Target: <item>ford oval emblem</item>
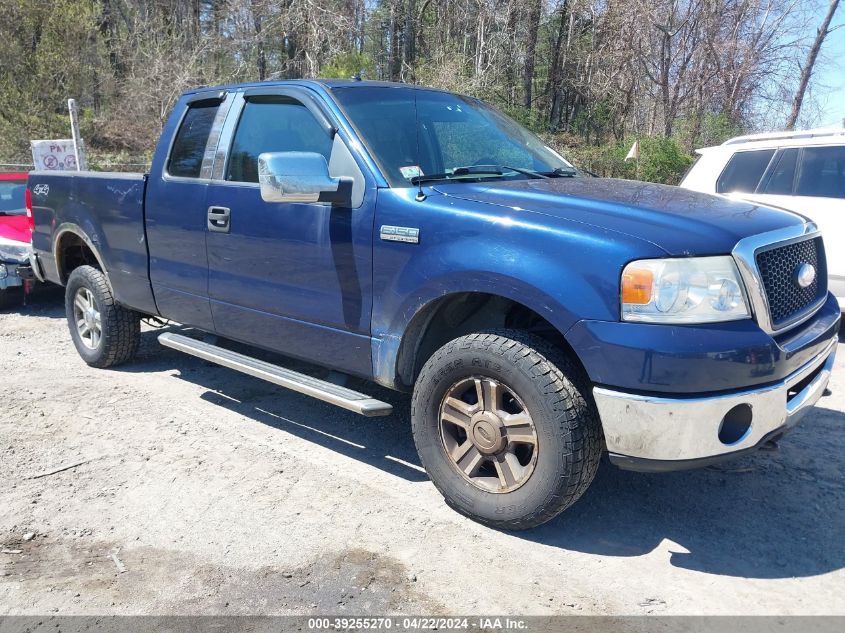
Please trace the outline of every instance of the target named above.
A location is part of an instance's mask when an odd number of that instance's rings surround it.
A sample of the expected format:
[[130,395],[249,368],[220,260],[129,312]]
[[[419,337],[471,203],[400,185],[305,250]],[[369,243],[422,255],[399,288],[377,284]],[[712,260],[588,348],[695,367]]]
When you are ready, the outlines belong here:
[[794,282],[801,288],[807,288],[816,280],[816,270],[814,266],[808,263],[801,263],[795,268],[794,275]]

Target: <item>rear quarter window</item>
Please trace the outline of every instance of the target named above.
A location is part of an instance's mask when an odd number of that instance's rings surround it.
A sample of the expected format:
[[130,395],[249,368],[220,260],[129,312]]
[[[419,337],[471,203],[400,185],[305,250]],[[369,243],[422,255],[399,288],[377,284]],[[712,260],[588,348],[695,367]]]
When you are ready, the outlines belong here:
[[841,199],[845,198],[845,146],[828,146],[824,147],[805,147],[803,151],[796,190],[796,195],[803,196],[835,198]]
[[190,106],[182,121],[173,143],[168,163],[167,171],[170,176],[192,178],[199,178],[207,142],[220,104],[216,101],[211,102],[205,101]]
[[735,192],[748,193],[755,192],[760,181],[775,153],[775,149],[764,149],[738,152],[733,155],[718,179],[716,185],[716,193],[731,193]]

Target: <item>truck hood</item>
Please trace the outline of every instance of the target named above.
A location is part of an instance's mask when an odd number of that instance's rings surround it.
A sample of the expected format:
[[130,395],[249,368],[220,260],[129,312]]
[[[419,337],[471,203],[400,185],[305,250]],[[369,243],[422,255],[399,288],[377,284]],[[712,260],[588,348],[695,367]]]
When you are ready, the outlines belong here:
[[671,255],[710,255],[730,253],[738,241],[746,237],[803,223],[807,220],[796,214],[752,203],[737,201],[671,186],[616,179],[577,177],[474,183],[440,183],[434,188],[444,195],[507,207],[516,212],[531,212],[563,220],[588,224],[606,230],[612,230],[655,244]]

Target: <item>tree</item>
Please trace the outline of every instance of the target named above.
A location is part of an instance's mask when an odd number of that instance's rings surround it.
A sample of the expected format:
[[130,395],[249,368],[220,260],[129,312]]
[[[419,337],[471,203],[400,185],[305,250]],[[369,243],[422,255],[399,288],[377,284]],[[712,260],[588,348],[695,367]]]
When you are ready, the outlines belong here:
[[839,4],[839,0],[830,0],[827,13],[821,25],[817,31],[816,37],[808,53],[806,61],[802,68],[798,87],[794,97],[790,114],[787,120],[786,127],[789,130],[793,130],[801,110],[806,90],[810,79],[819,53],[826,37],[831,31],[830,25]]
[[[799,110],[812,72],[825,60],[817,54],[839,1],[833,1],[808,59],[809,16],[818,0],[435,0],[53,0],[5,0],[0,3],[0,162],[26,160],[29,139],[67,135],[66,98],[76,97],[82,109],[82,128],[91,161],[120,155],[133,163],[147,161],[165,119],[181,92],[194,86],[306,77],[348,77],[363,71],[365,78],[422,83],[486,99],[545,136],[546,142],[583,156],[602,174],[627,173],[615,161],[617,145],[633,137],[661,136],[667,141],[642,147],[680,147],[686,151],[732,134],[759,128],[794,106]],[[604,158],[591,162],[589,147],[597,147]],[[668,178],[669,171],[655,171],[653,178]],[[795,75],[796,65],[802,68],[802,82]]]
[[532,0],[529,6],[527,21],[527,28],[528,34],[525,55],[525,64],[523,86],[523,104],[525,108],[530,110],[532,106],[532,94],[535,70],[535,59],[542,4],[541,0]]

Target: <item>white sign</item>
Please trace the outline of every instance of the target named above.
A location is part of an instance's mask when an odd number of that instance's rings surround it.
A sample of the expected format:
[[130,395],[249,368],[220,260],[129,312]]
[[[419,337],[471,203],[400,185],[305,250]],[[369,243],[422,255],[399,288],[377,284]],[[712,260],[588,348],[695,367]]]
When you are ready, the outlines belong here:
[[76,171],[78,168],[74,144],[72,139],[67,139],[63,140],[35,140],[31,141],[33,161],[36,170],[72,170]]

